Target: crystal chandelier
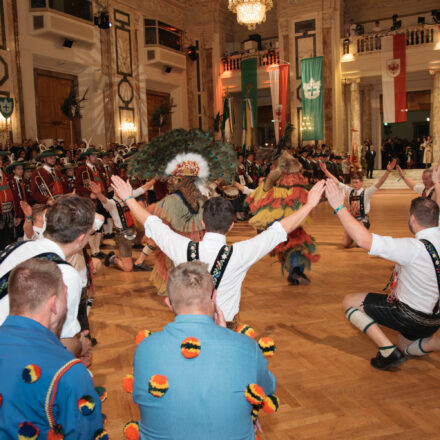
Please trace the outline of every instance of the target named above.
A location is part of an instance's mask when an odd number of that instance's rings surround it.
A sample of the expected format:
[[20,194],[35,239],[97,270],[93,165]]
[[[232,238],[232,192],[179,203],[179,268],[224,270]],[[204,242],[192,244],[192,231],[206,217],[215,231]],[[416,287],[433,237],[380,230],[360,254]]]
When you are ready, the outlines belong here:
[[273,6],[273,0],[229,0],[229,10],[237,14],[237,20],[239,24],[246,25],[249,30],[254,30],[257,24],[260,24],[266,20],[266,12],[270,10]]

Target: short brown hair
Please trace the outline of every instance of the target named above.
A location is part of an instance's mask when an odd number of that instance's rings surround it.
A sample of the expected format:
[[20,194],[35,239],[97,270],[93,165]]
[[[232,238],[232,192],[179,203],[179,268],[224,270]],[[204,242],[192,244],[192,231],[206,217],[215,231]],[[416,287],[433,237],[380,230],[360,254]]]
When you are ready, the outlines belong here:
[[352,180],[355,179],[362,181],[363,181],[363,174],[359,172],[357,172],[353,174],[352,179]]
[[53,206],[49,207],[46,214],[46,219],[47,223],[46,228],[47,235],[54,240],[61,243],[71,243],[77,239],[81,234],[86,234],[92,227],[94,222],[95,206],[91,200],[74,194],[68,194],[60,197]]
[[61,292],[63,284],[63,280],[61,272],[57,264],[51,261],[39,258],[33,258],[23,262],[15,267],[10,274],[8,282],[8,291],[11,314],[19,315],[28,312],[38,311],[43,304],[53,295],[57,295]]
[[222,197],[213,197],[206,201],[203,206],[203,219],[207,232],[211,232],[224,234],[228,231],[232,224],[234,219],[234,210],[230,201]]
[[182,263],[170,271],[168,277],[167,294],[176,312],[180,306],[190,307],[194,306],[194,309],[204,305],[210,298],[214,287],[212,278],[208,270],[208,265],[198,260],[195,261]]
[[412,200],[410,208],[410,215],[414,215],[415,218],[420,225],[426,227],[435,227],[439,225],[439,207],[435,201],[427,198],[419,197]]

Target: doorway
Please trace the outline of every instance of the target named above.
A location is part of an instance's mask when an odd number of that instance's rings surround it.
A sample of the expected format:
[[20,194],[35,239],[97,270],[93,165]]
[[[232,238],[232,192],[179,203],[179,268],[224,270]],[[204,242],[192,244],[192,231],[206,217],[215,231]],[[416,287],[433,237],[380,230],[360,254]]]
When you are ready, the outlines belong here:
[[[147,90],[147,104],[148,126],[148,138],[149,142],[159,135],[164,133],[172,129],[171,115],[167,115],[162,119],[159,115],[158,119],[158,111],[160,114],[160,108],[162,105],[169,106],[171,103],[171,95],[168,93],[158,92],[150,90]],[[161,122],[161,127],[157,126]]]
[[71,127],[69,118],[61,111],[61,107],[68,96],[72,86],[77,87],[77,78],[76,76],[38,69],[35,69],[35,88],[38,137],[38,139],[63,139],[66,146],[77,144],[81,140],[80,124],[78,119],[74,119]]

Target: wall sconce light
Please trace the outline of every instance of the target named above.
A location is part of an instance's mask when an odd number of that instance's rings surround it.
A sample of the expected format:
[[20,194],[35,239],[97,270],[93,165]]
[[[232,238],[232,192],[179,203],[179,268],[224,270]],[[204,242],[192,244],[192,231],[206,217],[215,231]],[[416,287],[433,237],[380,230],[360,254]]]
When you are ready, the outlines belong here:
[[136,127],[134,123],[132,122],[124,122],[123,124],[122,122],[120,129],[122,133],[121,139],[126,139],[126,143],[128,144],[131,138],[132,140],[133,138],[133,142],[136,142]]
[[350,40],[349,38],[345,38],[343,41],[343,55],[341,59],[342,62],[347,62],[355,60],[352,54],[350,54]]

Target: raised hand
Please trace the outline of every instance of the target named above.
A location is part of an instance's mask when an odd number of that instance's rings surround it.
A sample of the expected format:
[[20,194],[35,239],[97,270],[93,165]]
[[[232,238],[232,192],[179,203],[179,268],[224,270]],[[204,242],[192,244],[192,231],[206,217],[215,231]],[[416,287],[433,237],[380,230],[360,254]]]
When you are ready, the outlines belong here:
[[307,204],[313,207],[317,206],[319,203],[326,186],[326,181],[324,180],[320,180],[314,185],[308,193],[307,202]]
[[90,185],[90,189],[94,194],[98,194],[102,191],[101,190],[99,185],[92,181],[91,180],[89,184]]
[[322,171],[325,173],[328,171],[325,163],[323,162],[319,162],[319,165]]
[[128,180],[126,181],[116,175],[111,176],[112,183],[111,185],[117,195],[121,200],[125,200],[130,197],[132,196],[133,192],[132,187]]
[[23,212],[26,217],[31,217],[32,215],[32,207],[25,201],[20,201],[20,206]]
[[[389,162],[388,161],[387,167],[387,171],[391,172],[396,166],[397,162],[397,158],[396,157],[393,161]],[[400,168],[399,165],[398,168]]]
[[345,198],[345,193],[344,189],[339,189],[339,186],[333,180],[329,179],[326,182],[326,187],[325,192],[329,203],[333,209],[335,209],[344,204]]

